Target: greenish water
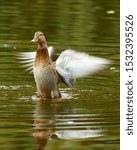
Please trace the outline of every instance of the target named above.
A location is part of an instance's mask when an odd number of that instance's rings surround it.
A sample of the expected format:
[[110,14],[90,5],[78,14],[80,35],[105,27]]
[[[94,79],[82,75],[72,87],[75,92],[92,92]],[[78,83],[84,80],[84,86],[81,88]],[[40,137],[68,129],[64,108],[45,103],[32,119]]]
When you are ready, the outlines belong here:
[[[119,76],[119,1],[117,0],[108,1],[102,0],[78,0],[74,1],[70,0],[49,0],[20,1],[14,0],[8,1],[2,0],[0,2],[0,149],[11,150],[34,150],[38,149],[55,150],[119,150]],[[58,103],[48,102],[35,102],[35,94],[36,90],[33,76],[23,70],[15,57],[16,52],[35,51],[36,45],[31,44],[29,41],[33,38],[34,32],[39,30],[45,33],[49,44],[55,47],[57,54],[60,54],[64,49],[71,48],[79,51],[83,51],[89,54],[110,59],[113,63],[106,69],[89,77],[78,79],[75,89],[66,88],[64,84],[60,86],[63,97],[63,101]]]

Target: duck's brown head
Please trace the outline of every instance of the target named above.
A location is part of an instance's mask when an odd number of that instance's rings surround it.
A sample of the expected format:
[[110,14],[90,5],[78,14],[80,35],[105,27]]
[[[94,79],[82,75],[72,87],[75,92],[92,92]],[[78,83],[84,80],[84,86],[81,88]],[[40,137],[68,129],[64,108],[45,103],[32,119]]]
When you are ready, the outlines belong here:
[[40,31],[36,32],[35,31],[34,38],[30,41],[33,42],[38,42],[40,44],[46,44],[46,40],[44,34]]

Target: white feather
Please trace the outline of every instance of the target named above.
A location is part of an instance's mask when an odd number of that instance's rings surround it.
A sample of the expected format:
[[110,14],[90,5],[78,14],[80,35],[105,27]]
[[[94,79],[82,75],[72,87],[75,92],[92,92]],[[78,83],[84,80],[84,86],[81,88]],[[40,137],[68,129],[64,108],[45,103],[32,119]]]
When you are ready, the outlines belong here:
[[85,53],[77,52],[73,50],[68,49],[61,53],[61,54],[57,60],[56,63],[56,68],[60,75],[66,79],[67,80],[75,79],[76,78],[83,77],[90,74],[94,73],[105,67],[111,62],[106,59],[92,56],[91,56]]

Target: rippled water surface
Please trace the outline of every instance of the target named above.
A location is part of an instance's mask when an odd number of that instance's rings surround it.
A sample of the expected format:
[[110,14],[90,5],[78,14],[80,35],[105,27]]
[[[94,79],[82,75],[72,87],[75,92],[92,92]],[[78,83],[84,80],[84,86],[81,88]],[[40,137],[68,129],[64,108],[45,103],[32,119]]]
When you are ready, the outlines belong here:
[[[58,1],[50,0],[19,1],[15,0],[9,1],[1,0],[0,3],[0,149],[11,150],[68,150],[119,150],[119,1],[117,0],[108,1],[102,0],[79,0],[75,1],[59,0]],[[36,89],[33,75],[26,72],[20,66],[15,56],[19,52],[36,51],[36,45],[29,42],[33,37],[34,32],[39,30],[44,32],[47,38],[48,44],[54,46],[58,55],[65,49],[70,48],[88,53],[88,54],[109,59],[112,63],[108,68],[85,78],[78,79],[75,88],[71,89],[62,84],[60,87],[63,99],[61,102],[42,101],[36,102]]]

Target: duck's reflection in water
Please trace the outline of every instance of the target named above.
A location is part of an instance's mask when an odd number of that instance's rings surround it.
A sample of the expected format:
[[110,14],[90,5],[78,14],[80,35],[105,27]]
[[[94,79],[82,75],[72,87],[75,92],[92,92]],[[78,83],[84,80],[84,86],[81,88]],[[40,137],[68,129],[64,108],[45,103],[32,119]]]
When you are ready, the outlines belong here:
[[45,146],[47,145],[48,141],[53,134],[53,130],[55,123],[55,117],[54,119],[56,112],[56,110],[53,110],[57,107],[53,107],[52,104],[52,103],[44,101],[37,101],[36,106],[34,113],[34,135],[37,145],[37,150],[44,150]]
[[36,103],[36,107],[34,113],[34,135],[37,145],[37,150],[44,150],[49,140],[50,139],[55,138],[68,140],[89,138],[101,136],[103,135],[103,133],[100,124],[99,126],[100,121],[102,122],[98,116],[99,115],[91,114],[85,114],[77,112],[78,108],[71,108],[74,106],[67,104],[69,105],[64,105],[61,103],[55,103],[44,101],[39,101]]

